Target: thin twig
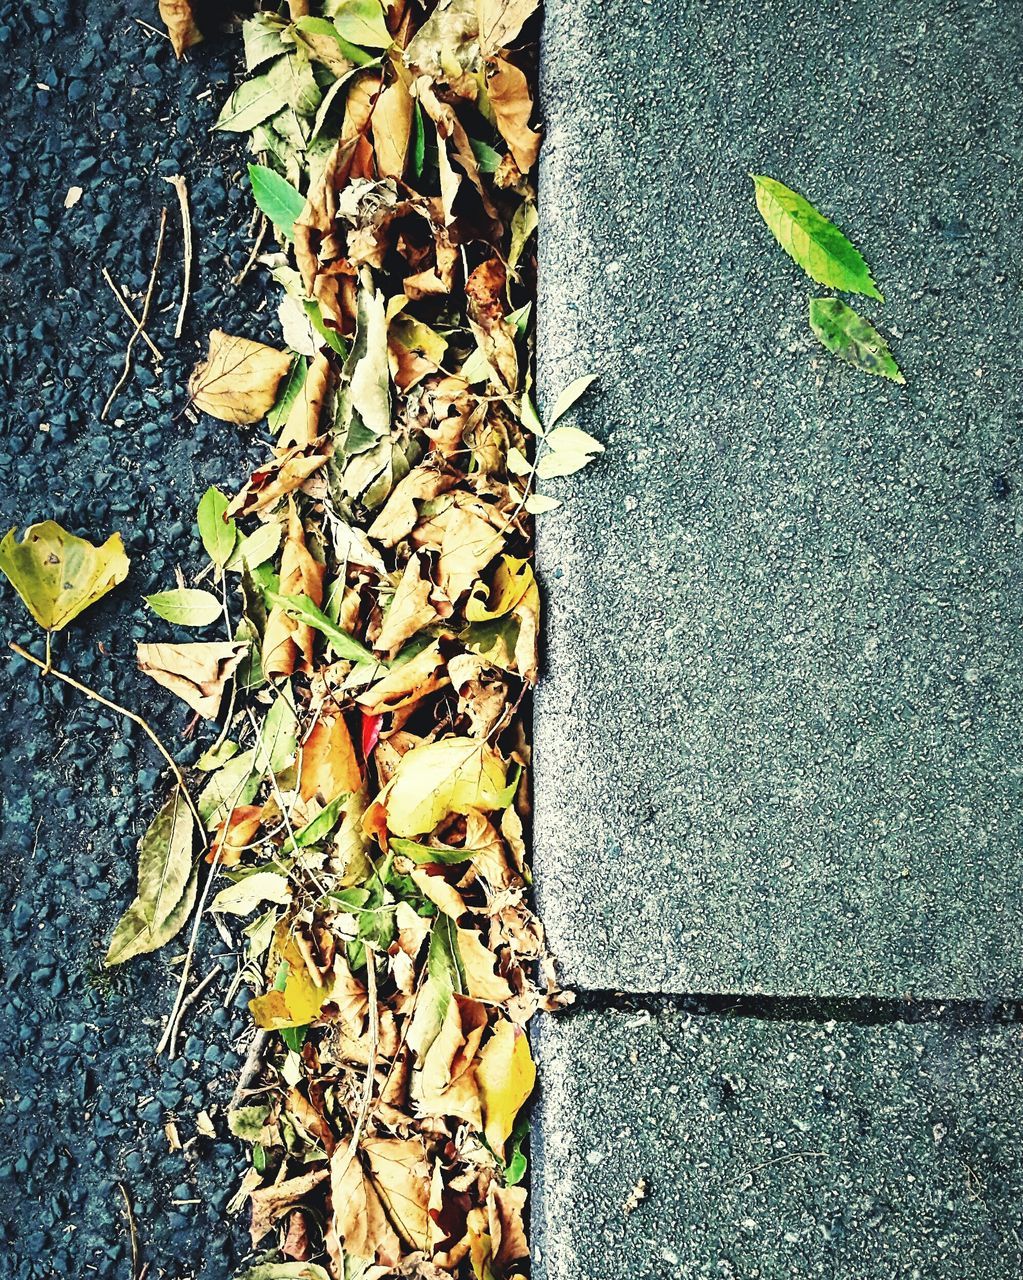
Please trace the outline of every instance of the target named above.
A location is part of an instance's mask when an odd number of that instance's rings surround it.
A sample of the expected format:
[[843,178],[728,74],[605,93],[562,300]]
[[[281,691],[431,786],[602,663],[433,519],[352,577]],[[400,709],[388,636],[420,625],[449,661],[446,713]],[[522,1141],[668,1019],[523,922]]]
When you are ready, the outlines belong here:
[[110,393],[101,413],[101,418],[106,419],[114,400],[126,382],[131,372],[132,352],[136,341],[148,320],[155,285],[161,258],[167,219],[167,209],[162,208],[154,260],[145,295],[141,314],[129,339],[125,350],[124,365],[120,378]]
[[222,968],[218,963],[203,980],[183,999],[178,1007],[176,1017],[170,1032],[168,1051],[170,1057],[175,1056],[176,1046],[176,1041],[180,1031],[181,1020],[186,1010],[197,1001],[206,988],[222,973]]
[[234,1110],[240,1105],[261,1068],[263,1055],[270,1040],[271,1032],[267,1029],[259,1029],[251,1042],[234,1091],[228,1106],[229,1111]]
[[190,293],[193,253],[192,229],[189,209],[187,183],[182,175],[174,175],[163,179],[175,188],[181,213],[183,229],[184,265],[183,291],[174,335],[177,340],[181,337]]
[[369,945],[364,945],[367,969],[367,988],[370,1042],[367,1066],[359,1112],[355,1121],[351,1138],[342,1168],[334,1185],[339,1185],[346,1174],[356,1154],[364,1127],[368,1119],[372,1105],[379,1044],[379,1011],[377,1006],[376,989],[375,958]]
[[[118,287],[113,280],[108,270],[104,267],[101,273],[103,278],[110,288],[119,304],[134,325],[139,326],[137,318]],[[146,343],[157,360],[162,362],[164,356],[145,330],[140,327],[140,335]]]
[[126,717],[141,728],[154,744],[172,771],[183,796],[197,822],[204,849],[206,845],[201,817],[190,795],[179,767],[156,733],[143,717],[106,697],[62,671],[46,664],[16,643],[10,642],[9,647],[16,654],[39,668],[41,673],[58,679],[111,710]]
[[237,287],[244,281],[256,260],[260,250],[268,228],[269,223],[265,216],[261,215],[259,231],[253,243],[248,259],[240,271],[233,277],[232,284]]
[[123,1198],[128,1222],[131,1248],[131,1274],[132,1280],[138,1280],[139,1274],[139,1246],[137,1228],[133,1209],[128,1191],[122,1182],[118,1182],[117,1185]]

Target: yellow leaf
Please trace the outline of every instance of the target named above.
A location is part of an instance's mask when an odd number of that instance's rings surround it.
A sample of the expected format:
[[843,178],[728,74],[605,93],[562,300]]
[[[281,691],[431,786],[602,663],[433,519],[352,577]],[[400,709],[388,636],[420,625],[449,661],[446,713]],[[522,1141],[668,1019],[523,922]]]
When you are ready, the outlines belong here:
[[503,1159],[505,1143],[512,1131],[518,1111],[528,1098],[535,1084],[536,1070],[531,1055],[528,1040],[523,1030],[510,1022],[501,1021],[496,1027],[494,1033],[480,1054],[477,1069],[477,1082],[480,1090],[486,1139],[492,1150]]
[[400,79],[379,94],[372,116],[372,130],[378,173],[381,178],[402,178],[406,166],[413,118],[413,101],[406,86]]
[[388,827],[394,835],[410,837],[432,831],[442,819],[453,813],[464,814],[471,810],[492,811],[505,806],[506,765],[498,755],[484,743],[469,738],[455,737],[414,747],[403,756],[385,793]]
[[216,418],[238,424],[256,423],[267,414],[276,401],[279,384],[291,366],[291,354],[242,337],[232,336],[220,330],[213,330],[210,335],[207,359],[195,367],[189,382],[189,392],[196,407]]
[[130,565],[119,533],[115,533],[99,547],[68,533],[53,520],[29,526],[20,542],[15,538],[16,530],[12,528],[0,543],[0,569],[8,578],[36,621],[48,631],[60,630],[86,608],[97,601],[126,578]]

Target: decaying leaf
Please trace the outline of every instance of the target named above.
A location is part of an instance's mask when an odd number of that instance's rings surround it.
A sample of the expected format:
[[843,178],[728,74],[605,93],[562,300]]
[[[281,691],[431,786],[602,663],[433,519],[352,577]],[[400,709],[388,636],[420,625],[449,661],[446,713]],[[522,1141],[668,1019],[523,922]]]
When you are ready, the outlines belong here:
[[866,373],[883,377],[904,385],[905,380],[884,338],[872,325],[844,302],[834,298],[813,298],[808,306],[811,329],[824,346],[841,360]]
[[823,216],[803,197],[775,179],[762,175],[751,175],[755,184],[757,207],[775,238],[790,257],[816,282],[844,291],[863,294],[883,301],[866,263],[859,252],[836,226]]
[[210,335],[207,359],[196,366],[189,381],[189,390],[194,406],[220,420],[238,424],[251,424],[259,421],[273,408],[279,387],[291,364],[290,354],[242,337],[232,336],[221,330],[213,330]]
[[503,58],[493,57],[488,62],[487,90],[500,132],[505,139],[520,171],[524,174],[531,170],[538,157],[541,140],[540,134],[528,126],[533,112],[533,105],[528,83],[522,70]]
[[158,949],[179,931],[191,911],[197,882],[193,867],[194,818],[179,789],[175,789],[145,833],[140,844],[138,874],[138,894],[115,928],[105,960],[107,966],[119,964],[135,956]]
[[227,642],[206,643],[172,644],[156,643],[138,645],[138,663],[140,670],[177,695],[201,716],[210,719],[216,718],[226,684],[247,652],[247,645]]
[[0,542],[0,569],[10,581],[36,621],[47,631],[61,630],[85,609],[100,599],[126,578],[130,565],[119,533],[113,534],[99,547],[70,534],[53,520],[29,526],[20,542],[16,539],[16,529],[11,529]]

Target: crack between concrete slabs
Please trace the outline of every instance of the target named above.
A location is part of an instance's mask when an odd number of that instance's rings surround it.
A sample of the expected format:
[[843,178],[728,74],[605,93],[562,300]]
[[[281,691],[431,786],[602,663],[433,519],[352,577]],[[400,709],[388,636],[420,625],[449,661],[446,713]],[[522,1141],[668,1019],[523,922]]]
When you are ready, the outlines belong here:
[[998,998],[982,999],[921,1000],[872,997],[814,997],[735,994],[725,995],[662,993],[635,993],[596,989],[576,991],[576,1001],[563,1016],[586,1012],[656,1013],[668,1009],[690,1012],[694,1017],[715,1016],[814,1024],[834,1022],[865,1026],[901,1023],[937,1023],[953,1026],[974,1026],[1023,1023],[1023,1001]]

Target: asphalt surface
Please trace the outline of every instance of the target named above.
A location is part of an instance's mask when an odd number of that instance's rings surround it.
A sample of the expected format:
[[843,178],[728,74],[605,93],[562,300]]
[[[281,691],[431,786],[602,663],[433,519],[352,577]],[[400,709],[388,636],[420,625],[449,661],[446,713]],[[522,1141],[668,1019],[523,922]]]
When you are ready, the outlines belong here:
[[[183,419],[187,374],[211,326],[262,336],[270,330],[253,312],[266,290],[255,273],[240,291],[229,284],[247,256],[250,197],[231,176],[244,167],[238,140],[209,133],[237,66],[240,40],[223,38],[176,64],[167,40],[135,19],[159,26],[155,4],[48,2],[42,5],[0,4],[0,55],[7,107],[0,147],[0,363],[4,389],[0,500],[3,529],[50,517],[94,540],[120,529],[133,566],[128,582],[56,640],[55,661],[108,695],[148,716],[182,762],[194,759],[208,730],[183,740],[188,710],[135,673],[135,641],[173,638],[173,629],[144,614],[141,595],[201,565],[194,504],[210,482],[230,490],[261,450],[256,439],[224,424]],[[129,1273],[129,1236],[118,1181],[131,1196],[150,1277],[228,1279],[245,1249],[244,1232],[224,1212],[244,1159],[222,1118],[240,1059],[234,1049],[247,1025],[244,992],[224,1009],[225,978],[188,1014],[182,1053],[173,1063],[153,1059],[161,1023],[172,1003],[177,947],[106,974],[100,964],[113,923],[133,894],[137,841],[164,795],[159,758],[133,726],[52,682],[42,684],[24,662],[0,657],[0,759],[5,893],[0,913],[0,1275],[6,1280],[54,1276],[125,1278]],[[160,372],[140,342],[133,373],[106,423],[100,411],[119,374],[130,327],[100,275],[103,268],[136,297],[147,285],[161,206],[168,207],[168,234],[149,330],[166,357]],[[184,337],[172,337],[183,272],[180,224],[173,191],[162,179],[180,171],[190,184],[196,252],[195,285]],[[5,582],[0,588],[4,636],[40,650],[32,622]],[[207,928],[195,968],[200,977],[217,963],[225,945]],[[186,1150],[170,1152],[163,1126],[174,1120]],[[207,1110],[218,1138],[197,1137],[196,1115]],[[65,210],[68,189],[79,186],[82,198]]]

